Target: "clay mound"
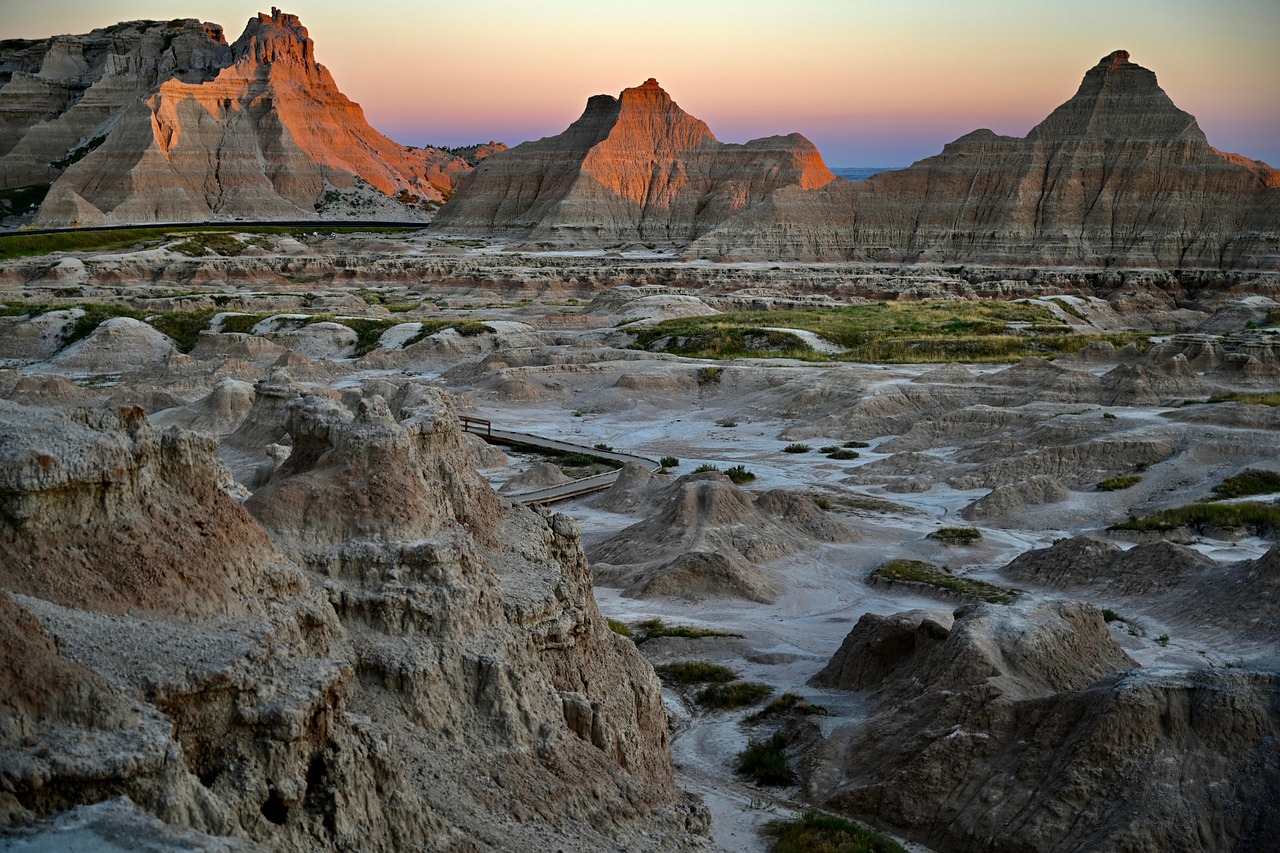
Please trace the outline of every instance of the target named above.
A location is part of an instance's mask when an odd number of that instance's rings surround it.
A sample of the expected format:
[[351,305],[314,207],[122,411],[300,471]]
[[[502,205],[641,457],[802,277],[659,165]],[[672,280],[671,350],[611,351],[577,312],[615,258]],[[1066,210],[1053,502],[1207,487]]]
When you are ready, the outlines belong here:
[[31,374],[20,377],[4,395],[8,400],[25,405],[58,407],[69,406],[90,406],[100,401],[102,396],[99,392],[82,387],[59,376],[39,374]]
[[336,360],[353,356],[358,339],[358,334],[348,326],[334,322],[318,322],[301,326],[300,328],[270,333],[265,336],[270,341],[286,348],[291,352],[313,360]]
[[225,479],[213,455],[215,444],[208,438],[177,430],[163,432],[148,423],[141,410],[80,410],[66,416],[0,403],[0,473],[4,507],[0,527],[0,561],[6,568],[0,579],[4,588],[74,607],[120,613],[130,609],[185,614],[257,612],[271,591],[270,570],[280,558],[261,529],[218,485]]
[[395,421],[382,397],[362,401],[354,416],[333,400],[313,395],[298,397],[287,404],[287,429],[293,441],[293,453],[245,505],[290,555],[309,564],[324,563],[347,541],[413,542],[461,525],[482,540],[489,536],[499,510],[496,495],[466,462],[469,458],[454,411],[440,392],[423,389],[423,397],[401,424]]
[[612,487],[591,503],[593,507],[614,512],[625,513],[634,511],[640,507],[649,505],[653,498],[666,484],[664,480],[645,466],[636,462],[626,462],[622,468]]
[[265,366],[275,362],[287,351],[285,347],[259,336],[245,333],[201,331],[196,344],[189,354],[194,358],[202,360],[218,360],[233,359]]
[[1191,548],[1163,541],[1139,545],[1125,551],[1104,540],[1080,535],[1048,547],[1021,554],[1002,569],[1000,573],[1020,583],[1030,582],[1054,589],[1077,589],[1088,588],[1115,596],[1156,595],[1168,591],[1196,578],[1217,563]]
[[997,487],[989,493],[960,510],[961,517],[972,520],[1006,517],[1031,507],[1064,501],[1070,497],[1070,493],[1058,480],[1043,476],[1034,476],[1027,480]]
[[944,366],[927,371],[911,380],[916,383],[929,384],[954,384],[963,385],[975,382],[978,378],[969,368],[962,364],[956,363],[949,363]]
[[27,318],[16,318],[0,332],[0,359],[45,360],[55,355],[64,345],[64,335],[67,328],[86,313],[80,307],[50,311]]
[[771,604],[781,591],[779,583],[754,566],[742,562],[722,553],[690,552],[679,556],[669,562],[645,571],[618,572],[612,569],[596,573],[599,581],[622,587],[622,595],[631,598],[644,599],[666,597],[700,600],[707,598],[730,598]]
[[910,671],[937,646],[947,638],[953,622],[952,614],[923,610],[914,610],[887,616],[869,613],[863,615],[824,668],[809,679],[808,684],[819,687],[856,691],[875,689],[896,673]]
[[914,425],[904,434],[883,443],[876,448],[878,452],[895,453],[906,451],[920,451],[940,447],[960,445],[995,435],[1008,435],[1024,433],[1035,425],[1038,419],[1025,413],[982,406],[974,406],[947,413],[935,419],[922,420]]
[[1054,478],[1069,488],[1079,489],[1091,487],[1107,477],[1129,472],[1140,466],[1150,466],[1170,458],[1178,451],[1170,441],[1156,439],[1146,440],[1136,439],[1130,440],[1114,439],[1048,447],[992,461],[975,472],[952,477],[948,482],[957,489],[994,488],[1040,476]]
[[1103,577],[1111,562],[1124,551],[1112,542],[1094,536],[1076,536],[1057,543],[1047,548],[1032,550],[1018,556],[1000,571],[1003,575],[1018,583],[1033,583],[1052,589],[1076,589],[1093,583]]
[[103,322],[86,338],[71,345],[50,359],[48,363],[63,370],[93,373],[121,373],[162,362],[176,350],[172,340],[146,323],[126,317],[115,317]]
[[256,394],[253,384],[233,379],[224,379],[217,384],[208,396],[187,405],[158,412],[151,417],[152,422],[160,426],[177,426],[220,438],[235,432],[245,420],[254,405]]
[[473,466],[477,468],[497,468],[507,466],[510,462],[509,458],[501,448],[485,441],[477,435],[466,433],[464,437],[464,441],[468,448]]
[[[693,583],[684,594],[697,595],[707,589],[734,589],[756,601],[771,601],[775,585],[754,565],[812,548],[821,541],[849,541],[853,532],[822,517],[815,506],[811,512],[790,496],[776,493],[755,501],[720,472],[706,472],[684,475],[656,495],[657,510],[652,516],[587,549],[599,582],[651,593],[656,588],[675,590],[676,581],[657,583],[667,573],[674,572]],[[698,572],[706,572],[709,578],[696,580]]]
[[915,614],[858,624],[847,643],[873,660],[849,673],[851,683],[878,691],[879,702],[865,723],[838,731],[813,754],[809,794],[818,803],[859,816],[869,816],[936,849],[986,849],[1008,853],[1026,849],[1175,850],[1252,848],[1280,823],[1280,809],[1270,792],[1280,780],[1280,675],[1203,670],[1183,675],[1150,675],[1130,670],[1135,665],[1113,641],[1098,610],[1080,603],[1030,602],[961,608],[950,631]]
[[1280,432],[1280,408],[1242,403],[1226,402],[1185,408],[1160,413],[1161,417],[1180,423],[1202,423],[1234,428],[1263,430],[1273,434]]
[[554,464],[547,462],[540,462],[532,465],[526,470],[507,481],[499,490],[503,494],[513,494],[538,490],[571,482],[571,478],[566,475]]

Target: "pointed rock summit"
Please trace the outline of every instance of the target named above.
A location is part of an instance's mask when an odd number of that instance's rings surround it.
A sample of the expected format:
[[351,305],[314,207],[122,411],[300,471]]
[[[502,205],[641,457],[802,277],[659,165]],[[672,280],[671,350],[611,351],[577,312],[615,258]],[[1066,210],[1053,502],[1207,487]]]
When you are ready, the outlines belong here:
[[639,86],[626,89],[616,98],[600,94],[589,99],[582,116],[560,135],[522,144],[482,162],[436,219],[439,228],[453,232],[505,232],[584,243],[628,241],[688,241],[761,202],[783,186],[814,190],[835,179],[810,141],[796,134],[754,140],[742,145],[720,143],[705,123],[683,111],[652,77]]
[[813,193],[790,189],[703,237],[694,248],[704,257],[750,255],[830,260],[945,261],[1217,269],[1280,269],[1280,179],[1268,164],[1214,150],[1193,117],[1175,106],[1150,70],[1134,63],[1123,49],[1108,55],[1086,73],[1076,93],[1021,139],[977,130],[945,146],[942,152],[902,170],[882,173],[860,182],[837,181]]
[[[471,167],[447,151],[401,147],[369,126],[360,107],[341,94],[327,69],[315,61],[313,42],[297,16],[273,9],[250,20],[241,37],[228,47],[218,28],[193,22],[137,22],[140,34],[127,55],[110,54],[100,73],[75,71],[91,65],[93,33],[57,50],[58,64],[85,86],[82,101],[127,83],[128,94],[76,124],[74,134],[55,135],[43,128],[85,111],[76,103],[50,122],[32,126],[3,162],[16,160],[19,152],[31,161],[36,139],[46,141],[35,159],[53,163],[71,144],[83,147],[54,182],[35,222],[47,226],[231,219],[311,219],[325,212],[344,218],[367,211],[380,218],[409,218],[447,197],[455,179]],[[46,69],[56,51],[50,46],[37,74],[16,75],[0,92],[0,116],[22,90],[53,85]],[[158,43],[146,34],[164,30]]]

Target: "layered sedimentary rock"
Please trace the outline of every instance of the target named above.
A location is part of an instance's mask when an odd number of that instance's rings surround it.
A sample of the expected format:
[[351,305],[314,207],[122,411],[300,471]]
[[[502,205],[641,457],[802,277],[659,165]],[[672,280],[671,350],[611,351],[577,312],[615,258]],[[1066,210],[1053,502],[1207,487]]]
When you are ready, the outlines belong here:
[[1274,673],[1205,670],[1177,675],[1142,673],[1110,636],[1099,611],[1081,602],[1046,602],[973,606],[957,609],[954,624],[944,615],[915,611],[890,617],[864,616],[814,683],[839,689],[872,690],[878,703],[863,726],[835,732],[810,755],[809,795],[821,804],[883,823],[938,850],[1263,850],[1280,825],[1273,791],[1279,782],[1280,681]]
[[[440,203],[452,190],[453,181],[471,168],[461,159],[435,148],[411,148],[397,144],[368,126],[360,107],[343,96],[326,68],[315,61],[313,43],[296,16],[274,10],[250,20],[242,36],[228,47],[219,27],[192,22],[121,24],[132,39],[113,41],[107,31],[50,41],[39,72],[18,71],[0,93],[10,147],[0,164],[7,187],[47,180],[62,169],[38,213],[37,223],[50,226],[220,219],[310,219],[322,212],[400,218],[424,212],[422,201]],[[56,117],[38,122],[32,111],[39,108]]]
[[1211,268],[1275,268],[1280,265],[1280,173],[1263,163],[1214,150],[1192,116],[1176,107],[1149,70],[1129,61],[1129,53],[1116,50],[1087,72],[1076,94],[1022,138],[999,136],[988,130],[974,131],[907,169],[879,174],[860,182],[837,181],[813,193],[791,187],[701,239],[695,249],[704,256],[751,256],[919,261],[975,260],[996,262]]
[[482,161],[437,218],[437,227],[448,232],[516,233],[535,239],[608,243],[623,241],[688,241],[759,203],[784,186],[810,191],[836,180],[813,145],[799,134],[758,139],[741,145],[719,143],[706,124],[688,114],[652,79],[622,92],[618,98],[600,94],[589,99],[583,115],[560,135],[522,144]]
[[325,396],[300,396],[283,405],[294,452],[244,507],[221,491],[215,440],[177,429],[160,430],[135,411],[84,410],[67,417],[7,403],[0,407],[4,512],[0,519],[0,825],[6,828],[120,795],[171,826],[283,850],[700,849],[706,824],[702,811],[680,805],[672,775],[660,686],[632,643],[610,632],[596,608],[575,522],[503,503],[472,470],[456,417],[440,391],[415,387],[398,396],[397,413],[378,396],[347,409]]

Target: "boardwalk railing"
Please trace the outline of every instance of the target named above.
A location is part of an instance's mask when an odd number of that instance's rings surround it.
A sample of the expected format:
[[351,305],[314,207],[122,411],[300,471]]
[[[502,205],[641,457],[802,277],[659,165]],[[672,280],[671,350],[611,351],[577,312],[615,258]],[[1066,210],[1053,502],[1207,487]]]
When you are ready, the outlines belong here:
[[[662,466],[657,461],[645,457],[561,441],[526,433],[494,429],[491,420],[467,416],[460,416],[464,431],[477,435],[492,444],[523,445],[536,449],[562,453],[570,452],[618,462],[637,462],[650,471],[657,471]],[[610,488],[618,478],[619,470],[601,473],[543,489],[508,495],[514,500],[527,505],[552,503]]]

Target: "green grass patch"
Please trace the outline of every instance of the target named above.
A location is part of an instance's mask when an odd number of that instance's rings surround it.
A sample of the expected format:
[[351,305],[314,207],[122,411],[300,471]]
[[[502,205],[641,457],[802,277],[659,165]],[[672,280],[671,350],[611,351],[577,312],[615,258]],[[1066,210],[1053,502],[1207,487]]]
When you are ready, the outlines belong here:
[[768,703],[759,713],[748,719],[751,724],[760,722],[763,718],[790,714],[813,715],[827,715],[829,711],[823,706],[810,702],[798,693],[787,692]]
[[634,637],[633,633],[629,627],[623,622],[610,618],[605,620],[608,627],[613,633],[630,639]]
[[1234,402],[1275,407],[1280,407],[1280,392],[1233,392],[1227,394],[1214,396],[1209,399],[1207,403]]
[[940,567],[923,561],[896,559],[884,564],[871,573],[871,577],[894,581],[922,584],[957,593],[983,601],[1004,604],[1015,598],[1016,591],[975,579],[957,576],[946,567]]
[[674,468],[679,467],[680,463],[679,458],[672,456],[663,456],[659,461],[660,466],[663,468]]
[[1187,526],[1199,530],[1209,527],[1227,529],[1251,528],[1262,534],[1280,528],[1280,506],[1255,502],[1242,502],[1229,504],[1199,503],[1161,511],[1147,516],[1130,518],[1124,522],[1114,525],[1108,529],[1150,532],[1163,532]]
[[737,675],[731,668],[705,661],[680,661],[656,666],[655,671],[661,680],[669,684],[684,686],[699,684],[721,684],[737,680]]
[[1248,469],[1228,478],[1211,490],[1216,499],[1227,499],[1280,492],[1280,472],[1252,469]]
[[742,634],[678,625],[667,625],[660,619],[655,618],[640,622],[634,627],[638,643],[662,637],[679,637],[695,639],[713,637],[742,638]]
[[809,445],[800,443],[792,443],[783,448],[783,452],[793,454],[802,454],[810,452],[813,448]]
[[1141,482],[1142,478],[1137,475],[1122,475],[1105,479],[1101,481],[1096,485],[1096,489],[1100,491],[1117,491],[1127,489]]
[[975,528],[967,527],[944,527],[930,533],[927,538],[935,539],[946,544],[974,545],[982,541],[982,533]]
[[734,772],[750,779],[760,786],[784,786],[793,784],[796,780],[788,765],[785,753],[786,741],[780,732],[776,732],[768,738],[763,740],[750,739],[746,748],[736,755]]
[[421,341],[430,336],[446,329],[454,329],[461,337],[474,337],[488,333],[493,333],[494,329],[482,321],[465,318],[455,319],[435,319],[421,321],[422,325],[420,330],[405,342],[404,347],[408,347]]
[[209,234],[218,233],[241,234],[286,235],[305,240],[316,234],[327,236],[344,233],[395,233],[418,230],[423,226],[387,226],[371,227],[347,226],[325,226],[318,223],[314,227],[272,226],[140,226],[136,228],[70,231],[45,234],[14,234],[0,235],[0,259],[36,256],[57,252],[70,252],[109,251],[158,245],[168,239],[187,234]]
[[695,698],[697,703],[704,708],[711,710],[728,710],[757,704],[774,692],[771,686],[756,682],[734,681],[722,684],[712,684],[700,691]]
[[667,320],[636,332],[639,347],[702,358],[771,357],[783,356],[825,361],[833,357],[816,353],[794,335],[766,328],[783,326],[813,332],[849,350],[834,358],[847,361],[912,363],[957,361],[978,362],[1006,362],[1034,355],[1050,358],[1076,352],[1094,340],[1107,340],[1119,347],[1134,341],[1143,348],[1149,345],[1146,334],[1077,335],[1064,330],[1047,307],[1016,302],[946,300],[908,303],[897,302],[823,309],[742,312]]
[[814,811],[810,811],[798,819],[772,822],[769,826],[769,831],[775,838],[773,849],[774,853],[905,853],[904,848],[896,842],[880,833],[847,820]]

